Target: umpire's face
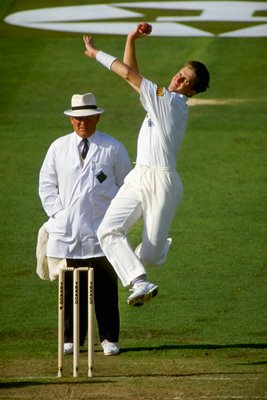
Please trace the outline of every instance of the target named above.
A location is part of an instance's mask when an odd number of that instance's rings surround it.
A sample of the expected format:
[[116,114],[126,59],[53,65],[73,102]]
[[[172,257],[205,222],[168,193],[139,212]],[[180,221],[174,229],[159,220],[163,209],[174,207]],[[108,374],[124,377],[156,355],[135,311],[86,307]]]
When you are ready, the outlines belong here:
[[100,117],[99,113],[95,115],[83,117],[70,117],[70,121],[75,131],[79,136],[83,138],[87,138],[91,136],[96,130],[96,127]]

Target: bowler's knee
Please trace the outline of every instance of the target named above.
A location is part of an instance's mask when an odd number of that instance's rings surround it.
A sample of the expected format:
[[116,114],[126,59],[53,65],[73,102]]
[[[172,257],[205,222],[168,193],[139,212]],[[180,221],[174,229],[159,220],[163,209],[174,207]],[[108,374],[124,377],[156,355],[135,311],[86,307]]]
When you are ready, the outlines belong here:
[[97,231],[97,236],[101,247],[103,247],[105,243],[105,241],[109,234],[109,231],[104,223],[102,222],[99,227]]
[[107,223],[104,219],[97,230],[97,236],[101,247],[103,248],[106,246],[108,246],[111,241],[115,239],[124,235],[124,231],[120,228],[109,223]]

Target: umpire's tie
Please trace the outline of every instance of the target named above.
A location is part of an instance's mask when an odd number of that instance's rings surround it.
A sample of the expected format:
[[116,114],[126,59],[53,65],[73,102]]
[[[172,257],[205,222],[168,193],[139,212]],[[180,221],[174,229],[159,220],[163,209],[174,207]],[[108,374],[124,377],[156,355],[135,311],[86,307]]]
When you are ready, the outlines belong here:
[[83,147],[81,155],[83,159],[85,159],[88,151],[89,149],[89,144],[87,139],[85,138],[84,137],[83,142],[84,146]]

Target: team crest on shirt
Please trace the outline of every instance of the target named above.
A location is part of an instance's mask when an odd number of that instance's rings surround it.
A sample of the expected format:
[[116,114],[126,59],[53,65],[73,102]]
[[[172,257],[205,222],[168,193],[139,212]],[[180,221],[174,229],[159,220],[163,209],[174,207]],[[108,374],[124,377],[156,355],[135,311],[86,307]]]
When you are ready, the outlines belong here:
[[160,97],[164,96],[165,90],[163,87],[159,86],[158,85],[157,90],[156,92],[157,96],[162,96]]

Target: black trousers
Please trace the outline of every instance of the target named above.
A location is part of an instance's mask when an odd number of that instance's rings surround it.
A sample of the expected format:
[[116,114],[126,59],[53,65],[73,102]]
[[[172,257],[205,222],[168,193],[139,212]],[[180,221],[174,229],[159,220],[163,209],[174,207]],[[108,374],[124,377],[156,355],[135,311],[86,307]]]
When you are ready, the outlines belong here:
[[[99,336],[101,342],[106,339],[112,342],[119,342],[119,337],[120,323],[118,301],[118,280],[117,275],[106,257],[99,257],[82,260],[83,259],[67,259],[67,267],[77,268],[80,267],[87,267],[91,266],[94,270],[94,299],[95,313],[98,326]],[[64,343],[73,343],[73,274],[70,270],[65,273],[65,322]],[[88,291],[87,272],[81,270],[80,275],[80,345],[82,346],[86,339],[88,323]]]

